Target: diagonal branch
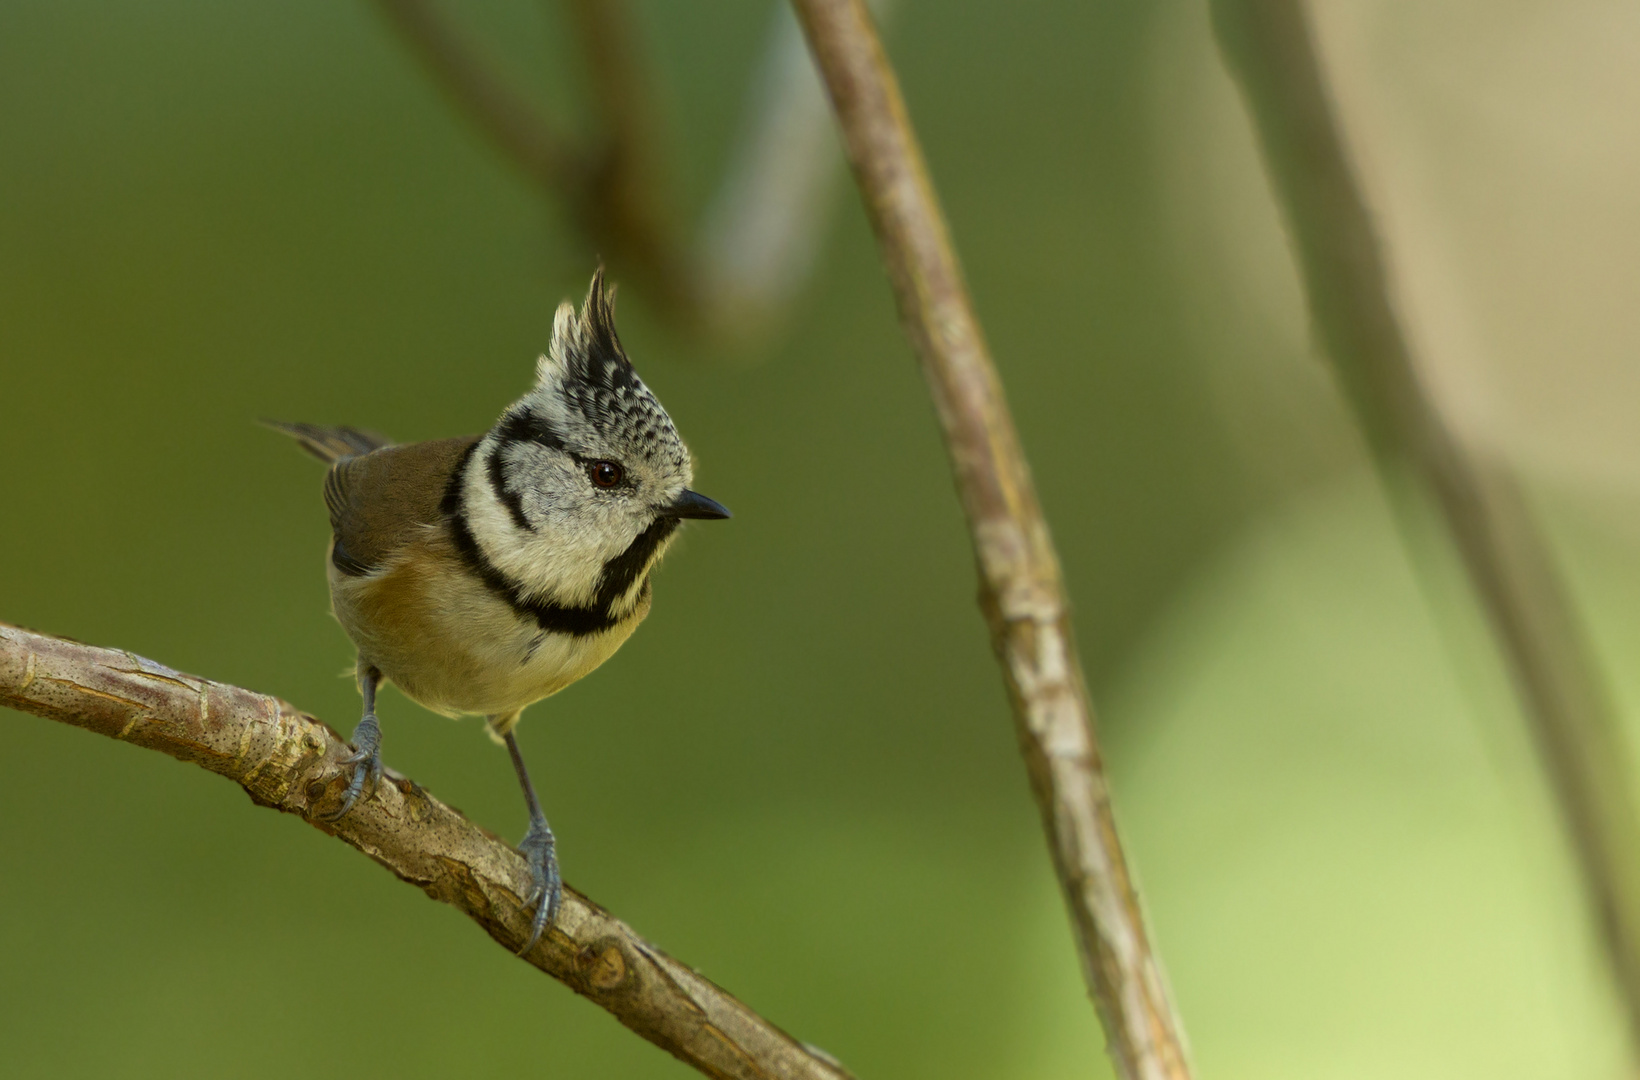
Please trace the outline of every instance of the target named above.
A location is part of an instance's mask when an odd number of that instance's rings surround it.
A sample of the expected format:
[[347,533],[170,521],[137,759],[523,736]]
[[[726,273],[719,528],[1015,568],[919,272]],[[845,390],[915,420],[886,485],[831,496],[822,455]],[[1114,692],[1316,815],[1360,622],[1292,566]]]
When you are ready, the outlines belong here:
[[[1408,467],[1432,490],[1498,641],[1569,831],[1624,1003],[1631,1035],[1640,1044],[1640,817],[1634,801],[1630,753],[1576,614],[1556,573],[1551,554],[1512,477],[1502,464],[1476,456],[1449,425],[1420,377],[1414,354],[1394,308],[1384,254],[1330,102],[1302,0],[1212,0],[1213,17],[1222,52],[1246,99],[1303,276],[1316,335],[1331,360],[1382,473],[1389,479]],[[1412,508],[1396,499],[1404,521]]]
[[[637,46],[631,11],[621,0],[562,0],[560,5],[583,66],[593,136],[572,139],[549,114],[517,89],[431,0],[374,0],[384,16],[459,112],[546,197],[564,202],[567,219],[593,249],[644,290],[678,329],[748,341],[775,327],[815,265],[830,207],[838,158],[824,98],[800,32],[787,9],[778,9],[760,68],[748,91],[745,118],[694,246],[680,240],[668,203],[664,172],[658,159],[656,101]],[[892,0],[871,0],[880,17]]]
[[1119,843],[1093,725],[1093,711],[1073,641],[1068,604],[1057,559],[1007,405],[892,69],[862,0],[793,0],[837,114],[854,174],[879,241],[904,327],[924,371],[947,444],[977,557],[982,604],[1011,699],[1019,738],[1077,935],[1085,978],[1099,1010],[1110,1052],[1120,1075],[1131,1080],[1184,1080],[1191,1075],[1179,1023],[1149,940],[1136,890]]
[[433,0],[375,0],[379,8],[455,106],[543,193],[566,202],[566,219],[579,228],[595,251],[645,287],[658,308],[685,326],[698,316],[685,258],[669,228],[655,180],[642,80],[629,38],[626,13],[605,0],[575,0],[568,11],[588,62],[591,97],[600,120],[598,142],[586,148],[566,136],[551,118],[495,71],[489,60],[442,15]]
[[[0,623],[0,704],[168,754],[238,782],[257,804],[293,814],[368,855],[400,878],[467,915],[510,952],[526,939],[531,919],[523,904],[531,883],[523,860],[514,849],[402,776],[390,773],[378,789],[338,823],[322,822],[314,814],[334,806],[341,786],[338,762],[351,748],[330,727],[277,698],[179,673],[128,652],[92,647]],[[821,1052],[798,1043],[726,992],[642,939],[616,917],[567,887],[558,921],[525,960],[608,1011],[632,1030],[710,1077],[738,1080],[849,1080],[850,1073]]]
[[493,71],[483,57],[449,27],[430,0],[377,0],[380,9],[457,107],[534,183],[553,192],[585,186],[585,168],[574,148],[547,116]]

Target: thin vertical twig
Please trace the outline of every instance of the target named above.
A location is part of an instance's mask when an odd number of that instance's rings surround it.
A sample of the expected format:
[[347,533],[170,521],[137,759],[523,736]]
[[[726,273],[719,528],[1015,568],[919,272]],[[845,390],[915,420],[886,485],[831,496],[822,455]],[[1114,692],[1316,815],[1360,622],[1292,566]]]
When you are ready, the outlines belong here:
[[1626,1012],[1631,1036],[1640,1042],[1640,826],[1630,773],[1631,755],[1578,619],[1555,570],[1550,551],[1507,468],[1473,453],[1452,429],[1424,384],[1394,305],[1381,246],[1330,101],[1302,0],[1211,0],[1220,49],[1242,89],[1300,265],[1316,334],[1336,371],[1405,524],[1416,511],[1395,493],[1394,475],[1407,468],[1431,489],[1501,649],[1566,824]]
[[894,76],[863,0],[793,0],[838,118],[847,153],[886,264],[901,318],[931,391],[973,540],[984,611],[1010,696],[1020,742],[1075,929],[1084,975],[1105,1028],[1108,1049],[1121,1077],[1148,1080],[1183,1080],[1191,1075],[1183,1037],[1118,839],[1058,562],[1000,382],[971,304],[949,233]]

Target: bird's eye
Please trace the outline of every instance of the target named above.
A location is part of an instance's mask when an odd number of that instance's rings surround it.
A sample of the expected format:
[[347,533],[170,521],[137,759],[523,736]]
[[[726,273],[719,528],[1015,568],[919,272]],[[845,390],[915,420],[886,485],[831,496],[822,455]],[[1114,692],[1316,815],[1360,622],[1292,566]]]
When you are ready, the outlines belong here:
[[589,471],[591,479],[596,486],[602,488],[613,488],[622,482],[623,472],[620,466],[612,462],[606,461],[598,461],[591,464]]

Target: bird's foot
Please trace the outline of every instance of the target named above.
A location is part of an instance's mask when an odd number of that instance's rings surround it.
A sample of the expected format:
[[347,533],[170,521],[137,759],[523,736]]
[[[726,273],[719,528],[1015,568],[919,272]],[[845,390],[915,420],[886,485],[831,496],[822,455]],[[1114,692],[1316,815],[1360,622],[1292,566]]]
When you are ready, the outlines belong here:
[[368,712],[356,727],[351,740],[356,752],[341,760],[342,771],[350,777],[339,806],[336,810],[322,816],[323,820],[334,822],[346,815],[368,788],[373,793],[381,779],[383,766],[380,750],[381,734],[376,715]]
[[544,819],[533,822],[519,846],[519,851],[526,859],[534,887],[525,905],[535,904],[531,933],[526,943],[517,951],[520,956],[529,954],[558,913],[562,897],[562,882],[555,850],[555,838]]

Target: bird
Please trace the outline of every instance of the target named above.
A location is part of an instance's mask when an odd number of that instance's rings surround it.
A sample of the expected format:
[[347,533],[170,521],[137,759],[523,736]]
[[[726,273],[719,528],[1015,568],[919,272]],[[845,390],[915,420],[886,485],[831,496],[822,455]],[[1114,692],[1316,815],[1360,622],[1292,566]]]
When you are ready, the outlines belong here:
[[599,267],[579,312],[566,300],[555,312],[548,350],[536,363],[534,384],[485,434],[398,445],[363,429],[264,420],[330,466],[322,488],[332,531],[326,566],[332,612],[357,650],[356,674],[364,709],[341,767],[348,781],[329,820],[340,820],[379,783],[383,769],[376,692],[385,681],[437,714],[485,716],[490,734],[508,749],[530,818],[519,848],[532,874],[532,930],[519,955],[532,950],[559,910],[563,890],[555,839],[522,758],[514,731],[524,709],[588,675],[618,650],[652,608],[651,574],[684,520],[730,518],[725,506],[692,490],[694,463],[671,418],[639,377],[615,333],[613,296]]

